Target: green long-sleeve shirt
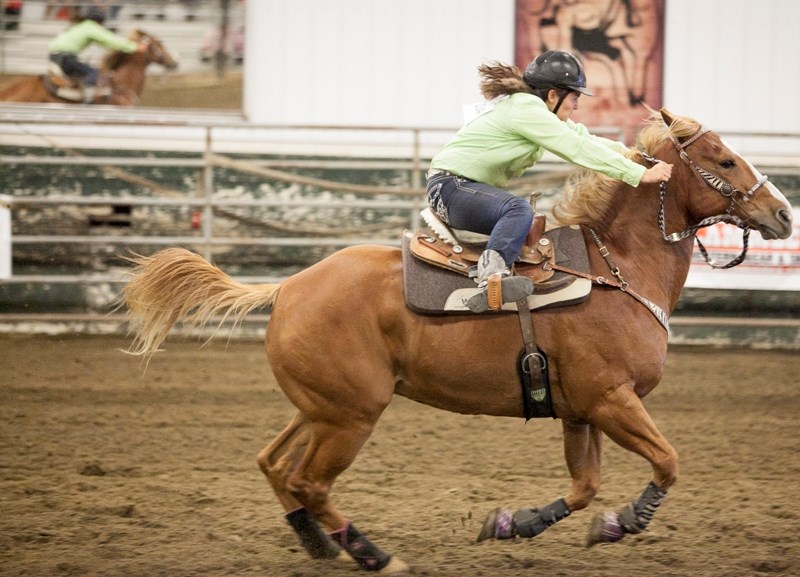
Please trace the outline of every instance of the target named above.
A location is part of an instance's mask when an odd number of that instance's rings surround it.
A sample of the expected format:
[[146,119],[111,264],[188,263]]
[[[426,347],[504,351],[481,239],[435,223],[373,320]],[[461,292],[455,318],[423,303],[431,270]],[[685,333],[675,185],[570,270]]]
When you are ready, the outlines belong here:
[[505,186],[510,178],[518,176],[541,159],[543,152],[547,150],[565,160],[625,182],[633,187],[638,185],[646,169],[622,155],[626,147],[621,143],[590,134],[586,127],[570,120],[560,121],[539,97],[526,93],[515,93],[509,97],[496,102],[493,109],[480,115],[460,129],[456,135],[432,160],[431,168],[449,171],[460,176],[501,188]]
[[137,43],[133,41],[117,35],[96,22],[88,19],[70,27],[62,32],[49,44],[49,53],[63,52],[77,55],[93,42],[101,45],[111,50],[118,50],[128,53],[134,53],[137,48]]

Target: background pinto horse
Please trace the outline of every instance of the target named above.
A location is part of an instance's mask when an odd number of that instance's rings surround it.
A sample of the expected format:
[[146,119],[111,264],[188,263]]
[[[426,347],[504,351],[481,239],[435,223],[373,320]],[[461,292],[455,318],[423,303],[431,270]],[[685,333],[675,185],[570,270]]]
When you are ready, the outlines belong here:
[[[148,44],[148,48],[145,52],[128,54],[120,51],[115,51],[108,54],[102,66],[99,87],[110,86],[111,96],[97,96],[95,103],[127,106],[136,104],[144,89],[147,67],[151,64],[159,64],[170,70],[177,68],[178,64],[176,60],[158,39],[140,30],[136,30],[129,37],[137,43],[145,40]],[[75,101],[58,97],[48,90],[46,76],[40,76],[19,79],[0,89],[0,101],[9,102],[52,103],[71,103]]]
[[[342,250],[280,284],[242,285],[194,253],[178,248],[165,249],[150,257],[132,256],[136,265],[122,295],[136,337],[130,350],[149,358],[159,347],[176,321],[200,325],[221,314],[239,319],[261,306],[272,309],[265,345],[276,380],[298,411],[286,428],[256,458],[306,550],[315,558],[351,558],[363,568],[388,574],[406,571],[409,566],[372,544],[331,502],[329,494],[337,476],[351,464],[395,394],[456,413],[524,417],[516,362],[522,343],[516,314],[428,317],[412,313],[404,304],[400,249],[360,245]],[[564,222],[582,226],[594,275],[608,275],[609,264],[598,249],[600,242],[612,256],[624,288],[598,285],[582,304],[535,312],[539,348],[547,352],[555,413],[562,421],[566,462],[572,481],[564,496],[541,507],[490,511],[478,538],[532,537],[569,514],[587,507],[599,490],[601,451],[604,436],[648,460],[653,476],[641,496],[616,512],[597,516],[590,525],[588,544],[613,541],[644,530],[678,474],[678,454],[648,415],[641,401],[661,380],[669,335],[654,313],[630,295],[635,291],[669,313],[675,308],[689,270],[697,227],[720,221],[759,231],[764,239],[786,238],[791,234],[792,209],[782,193],[745,160],[693,120],[661,111],[641,134],[639,145],[648,155],[675,164],[669,186],[645,185],[636,188],[589,173],[572,183],[554,212]],[[648,157],[633,151],[632,156],[644,164]],[[524,459],[507,466],[524,467]]]

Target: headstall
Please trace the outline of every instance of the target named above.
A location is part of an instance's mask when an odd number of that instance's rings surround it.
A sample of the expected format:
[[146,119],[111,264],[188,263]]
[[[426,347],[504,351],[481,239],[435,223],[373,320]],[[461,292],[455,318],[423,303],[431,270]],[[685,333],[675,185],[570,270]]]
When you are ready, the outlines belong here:
[[[720,269],[732,268],[745,260],[748,248],[749,236],[751,229],[747,222],[732,213],[737,203],[737,197],[741,198],[743,202],[747,202],[758,189],[767,182],[768,176],[761,176],[755,184],[746,192],[741,191],[721,177],[697,165],[688,155],[685,149],[709,131],[709,129],[701,126],[695,134],[683,143],[679,142],[674,136],[670,135],[670,139],[676,148],[681,160],[686,163],[701,183],[710,187],[719,192],[723,196],[731,200],[725,214],[708,217],[696,224],[679,233],[672,233],[668,235],[665,230],[665,210],[666,182],[662,181],[659,186],[660,194],[660,206],[658,218],[659,226],[663,237],[667,242],[674,243],[696,234],[698,230],[720,222],[733,224],[739,228],[743,229],[743,248],[741,254],[725,265],[720,265],[710,258],[705,248],[699,238],[695,239],[702,254],[707,264],[713,268]],[[643,153],[643,157],[649,162],[654,163],[659,160]]]

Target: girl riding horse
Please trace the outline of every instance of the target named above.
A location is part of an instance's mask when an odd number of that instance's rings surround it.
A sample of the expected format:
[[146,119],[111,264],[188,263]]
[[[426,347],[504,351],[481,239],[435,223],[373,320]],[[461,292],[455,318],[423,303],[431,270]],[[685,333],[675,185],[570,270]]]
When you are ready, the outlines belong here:
[[57,65],[66,76],[81,83],[84,103],[91,103],[95,100],[98,81],[100,77],[98,70],[87,63],[79,60],[79,54],[94,42],[111,50],[115,50],[130,54],[136,52],[145,53],[148,47],[147,41],[143,39],[138,43],[115,34],[103,26],[106,18],[105,10],[99,7],[92,6],[85,9],[82,13],[82,17],[73,25],[58,35],[51,43],[49,47],[49,60]]

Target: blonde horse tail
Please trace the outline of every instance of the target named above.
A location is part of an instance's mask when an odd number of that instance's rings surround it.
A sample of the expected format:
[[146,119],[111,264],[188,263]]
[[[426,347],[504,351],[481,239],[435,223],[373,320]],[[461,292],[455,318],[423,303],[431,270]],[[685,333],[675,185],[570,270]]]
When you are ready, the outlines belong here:
[[125,258],[135,265],[130,274],[130,278],[121,295],[119,307],[127,307],[126,317],[129,323],[129,331],[134,334],[134,340],[128,352],[149,359],[159,348],[174,325],[179,321],[192,328],[203,328],[213,317],[220,317],[217,328],[233,315],[235,328],[251,311],[260,308],[272,309],[279,290],[280,284],[246,285],[238,282],[197,254],[181,248],[168,248],[148,257],[135,254]]

